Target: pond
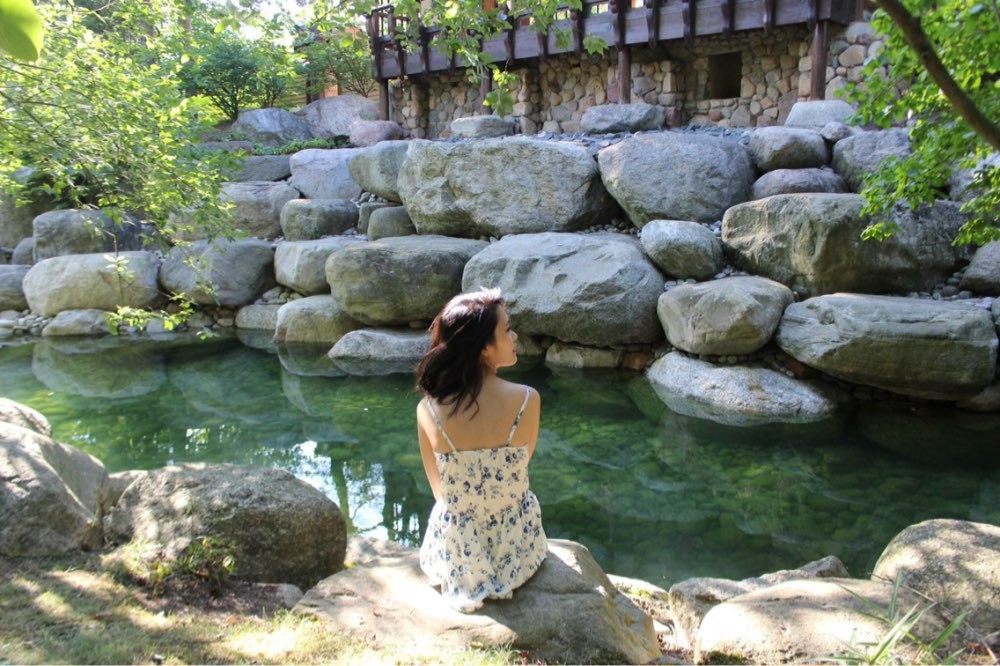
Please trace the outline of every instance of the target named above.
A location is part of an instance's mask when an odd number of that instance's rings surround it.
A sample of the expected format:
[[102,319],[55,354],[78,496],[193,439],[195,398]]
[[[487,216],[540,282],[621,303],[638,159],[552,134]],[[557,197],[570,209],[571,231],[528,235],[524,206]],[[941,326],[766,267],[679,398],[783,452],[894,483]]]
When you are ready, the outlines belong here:
[[[914,404],[872,404],[843,418],[812,425],[735,428],[676,414],[663,407],[641,374],[555,370],[538,364],[508,372],[508,377],[537,387],[543,406],[540,438],[531,469],[531,484],[540,501],[547,535],[585,543],[608,573],[641,578],[664,587],[694,575],[740,578],[797,566],[830,554],[840,556],[853,576],[868,576],[886,543],[905,526],[930,518],[958,518],[1000,524],[1000,472],[994,449],[1000,438],[1000,416],[972,415]],[[102,460],[111,472],[196,461],[278,466],[324,491],[341,506],[351,531],[418,545],[432,503],[415,440],[414,411],[419,398],[409,377],[324,376],[322,349],[285,349],[279,354],[226,337],[205,341],[36,340],[0,348],[0,394],[40,410],[52,423],[55,439],[77,446]]]

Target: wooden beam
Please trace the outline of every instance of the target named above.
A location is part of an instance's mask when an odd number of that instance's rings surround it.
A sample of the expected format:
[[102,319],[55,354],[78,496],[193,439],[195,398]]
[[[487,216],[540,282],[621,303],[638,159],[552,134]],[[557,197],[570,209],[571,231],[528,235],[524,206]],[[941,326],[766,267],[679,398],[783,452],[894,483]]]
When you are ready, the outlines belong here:
[[690,47],[693,46],[696,32],[696,11],[695,0],[682,0],[681,8],[683,23],[683,34],[686,45]]
[[582,57],[584,48],[583,43],[585,32],[584,12],[581,10],[573,9],[570,13],[570,18],[572,29],[574,47],[575,53],[578,57]]
[[625,46],[618,51],[618,76],[619,104],[627,104],[631,103],[631,63],[630,50],[628,46]]
[[381,79],[378,81],[379,85],[379,113],[381,121],[390,120],[389,115],[389,83],[388,79]]
[[483,77],[480,83],[480,90],[481,102],[478,115],[488,115],[492,113],[492,109],[485,104],[486,96],[492,91],[492,77],[488,75]]
[[811,49],[811,77],[810,100],[815,101],[825,99],[827,56],[828,45],[827,40],[827,21],[817,21],[814,28]]
[[723,19],[723,24],[722,31],[724,36],[729,37],[732,35],[735,29],[736,0],[725,0],[721,7]]
[[659,41],[659,14],[660,0],[645,0],[646,18],[648,37],[647,42],[650,48],[656,48]]
[[777,4],[776,0],[764,0],[763,22],[763,27],[765,35],[770,35],[776,24]]
[[420,24],[419,29],[419,42],[423,72],[431,72],[430,61],[430,49],[431,33],[430,29]]

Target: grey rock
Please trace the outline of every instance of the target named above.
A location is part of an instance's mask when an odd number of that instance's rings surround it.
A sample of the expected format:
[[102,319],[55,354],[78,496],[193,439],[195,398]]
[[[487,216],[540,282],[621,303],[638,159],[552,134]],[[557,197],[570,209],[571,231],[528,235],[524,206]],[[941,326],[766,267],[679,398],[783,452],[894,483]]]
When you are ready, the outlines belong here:
[[671,220],[652,220],[642,227],[640,238],[643,248],[657,267],[667,275],[678,278],[706,279],[716,274],[721,268],[723,261],[723,251],[721,242],[706,226],[694,222]]
[[397,203],[376,201],[361,203],[359,207],[358,232],[361,234],[367,234],[369,221],[372,213],[380,208],[395,207],[399,205]]
[[379,119],[378,102],[353,94],[344,94],[324,98],[313,102],[300,109],[298,113],[304,120],[312,135],[316,137],[332,138],[339,136],[349,136],[351,124],[359,120],[375,120]]
[[508,310],[521,335],[547,335],[563,341],[598,347],[608,347],[622,344],[655,342],[662,338],[662,330],[656,317],[656,301],[662,290],[663,277],[643,253],[640,244],[628,236],[606,233],[577,234],[545,233],[513,235],[491,244],[468,262],[461,285],[467,291],[486,284],[502,288],[508,302]]
[[755,129],[751,135],[749,149],[754,163],[761,172],[768,172],[777,169],[797,169],[823,167],[829,160],[829,151],[823,137],[815,130],[800,128],[774,126]]
[[233,182],[262,181],[278,181],[287,179],[291,174],[289,155],[248,155],[242,159],[241,166],[226,173],[226,179]]
[[360,242],[365,242],[363,238],[355,236],[341,236],[308,241],[291,241],[279,244],[275,250],[274,261],[275,275],[278,283],[305,295],[314,295],[330,293],[330,287],[326,280],[325,263],[330,254],[339,248]]
[[829,142],[834,143],[850,136],[858,130],[840,121],[830,121],[819,130],[822,137]]
[[848,577],[849,573],[841,561],[835,556],[828,556],[823,559],[811,562],[796,569],[783,570],[737,581],[728,579],[699,577],[685,580],[671,586],[668,592],[669,608],[679,643],[689,649],[693,647],[698,628],[707,612],[712,608],[732,598],[749,592],[766,588],[786,581],[816,578]]
[[361,328],[362,324],[348,314],[332,295],[318,295],[302,298],[282,305],[278,311],[274,337],[276,343],[314,343],[333,344],[350,331]]
[[770,196],[781,194],[808,193],[844,193],[848,191],[847,185],[843,178],[832,170],[827,168],[810,168],[805,169],[777,169],[764,174],[754,182],[752,189],[752,200],[760,199]]
[[777,282],[759,277],[731,277],[698,284],[680,285],[662,294],[658,300],[657,313],[668,340],[673,346],[692,354],[729,355],[752,354],[768,343],[777,327],[784,310],[794,299],[791,290]]
[[[0,192],[0,247],[13,247],[33,233],[32,224],[33,219],[53,207],[45,202],[32,202],[17,204],[14,196],[7,192]],[[15,176],[15,180],[26,180],[28,174],[23,172],[21,177]]]
[[328,357],[347,374],[364,376],[398,374],[413,374],[419,361],[429,348],[429,335],[423,331],[370,328],[356,330],[346,334],[329,350]]
[[31,266],[34,262],[34,239],[32,235],[21,240],[15,247],[10,263],[16,265],[26,265]]
[[584,113],[581,120],[581,128],[583,132],[594,134],[605,133],[634,132],[648,130],[658,130],[663,127],[664,119],[664,110],[662,106],[643,103],[631,104],[608,104],[591,106]]
[[33,345],[32,370],[38,380],[51,390],[58,393],[102,399],[131,399],[150,394],[160,388],[166,380],[164,359],[160,356],[151,354],[124,356],[120,348],[112,346],[98,346],[102,338],[60,338],[48,337]]
[[286,471],[275,468],[196,463],[170,466],[151,471],[131,484],[123,493],[107,519],[109,535],[121,541],[137,540],[158,545],[167,556],[177,557],[199,536],[213,537],[233,548],[240,578],[248,581],[290,583],[305,589],[342,568],[346,545],[346,524],[337,505],[323,493]]
[[624,350],[592,347],[563,342],[556,340],[547,349],[545,355],[546,365],[577,369],[592,368],[619,368],[625,354]]
[[281,235],[280,217],[282,209],[289,201],[299,198],[299,191],[284,182],[257,182],[224,183],[220,196],[222,200],[232,205],[230,217],[235,227],[244,231],[251,236],[266,239],[272,239]]
[[278,311],[282,305],[278,304],[251,304],[241,307],[237,312],[235,322],[235,326],[239,329],[269,331],[272,335],[276,327]]
[[356,152],[347,163],[351,177],[363,190],[397,203],[402,201],[398,188],[399,171],[405,161],[410,142],[406,141],[385,141]]
[[23,280],[30,267],[22,265],[1,265],[0,270],[0,310],[15,310],[19,311],[27,309],[28,305],[24,295]]
[[916,591],[944,607],[951,618],[964,611],[969,613],[966,618],[970,638],[983,636],[1000,628],[1000,526],[976,522],[946,519],[931,519],[908,527],[895,536],[885,548],[873,570],[872,580],[893,582],[899,575],[901,585]]
[[0,422],[0,478],[4,479],[4,492],[0,493],[0,554],[18,557],[40,557],[99,547],[102,535],[100,519],[101,496],[108,476],[103,464],[95,458],[73,447],[54,441],[47,435],[7,422]]
[[371,213],[367,230],[367,235],[370,240],[377,240],[388,237],[413,235],[417,233],[412,221],[404,206],[388,207],[375,210]]
[[[982,159],[973,167],[955,169],[950,175],[948,183],[950,191],[950,198],[957,201],[966,201],[977,193],[978,187],[973,187],[978,175],[980,179],[983,172],[1000,169],[1000,152],[995,152]],[[991,181],[987,178],[983,178],[984,184]]]
[[348,245],[330,253],[325,267],[327,280],[336,299],[350,315],[369,326],[406,325],[414,321],[430,321],[449,299],[461,290],[463,269],[471,257],[487,246],[486,242],[437,236],[387,237],[377,241]]
[[874,386],[898,393],[936,399],[952,400],[973,395],[992,382],[996,365],[998,340],[991,316],[986,310],[961,304],[896,297],[835,294],[810,299],[787,307],[775,336],[776,343],[787,353],[801,362],[847,381]]
[[287,110],[274,108],[248,110],[241,112],[232,126],[232,130],[246,135],[260,143],[271,144],[280,144],[312,138],[313,134],[305,121]]
[[164,260],[160,273],[160,282],[167,292],[185,294],[198,303],[207,305],[214,304],[233,307],[250,304],[264,291],[274,285],[273,261],[274,250],[271,244],[263,240],[249,239],[230,241],[220,239],[212,241],[195,241],[189,247],[173,247]]
[[52,211],[41,214],[33,220],[34,247],[33,252],[34,262],[58,256],[104,252],[137,250],[141,248],[141,236],[139,226],[127,220],[120,224],[116,224],[99,210],[89,210],[66,209]]
[[493,115],[482,115],[457,118],[450,123],[451,136],[455,138],[469,138],[473,139],[502,137],[514,134],[515,123],[512,117],[500,117]]
[[294,241],[319,239],[325,236],[341,234],[357,226],[359,214],[358,206],[352,201],[347,199],[294,199],[287,202],[281,210],[279,221],[282,233],[287,240]]
[[977,249],[970,263],[962,277],[961,288],[984,294],[995,296],[1000,296],[1000,241],[993,241]]
[[[888,583],[842,578],[812,579],[790,581],[738,596],[714,607],[705,615],[697,634],[694,659],[696,663],[717,663],[723,660],[739,659],[746,663],[774,664],[779,663],[801,663],[843,653],[846,645],[877,644],[887,632],[884,621],[871,615],[871,604],[887,609],[893,596],[892,586]],[[927,642],[943,629],[946,623],[933,611],[924,614],[914,628],[914,633]],[[900,590],[896,596],[900,608],[909,609],[923,601],[919,596],[907,590]],[[912,648],[899,644],[899,656],[905,663],[915,657]]]
[[951,242],[964,219],[954,203],[940,201],[916,212],[898,211],[895,221],[901,229],[882,242],[860,240],[860,235],[868,220],[862,214],[863,198],[853,194],[789,194],[775,196],[731,207],[723,216],[722,238],[735,264],[747,271],[776,280],[804,295],[814,295],[839,291],[874,293],[919,291],[929,288],[948,277],[964,263],[969,249],[953,246]]
[[289,183],[309,199],[354,199],[360,195],[361,189],[351,176],[347,166],[350,159],[357,153],[359,149],[346,148],[342,149],[308,149],[296,152],[289,158],[292,174]]
[[841,100],[821,100],[815,101],[797,102],[793,105],[785,121],[784,126],[791,127],[810,128],[820,130],[831,122],[847,123],[854,112],[854,108],[846,102]]
[[117,256],[125,269],[120,273],[104,253],[67,255],[45,259],[32,266],[24,277],[22,285],[31,312],[45,316],[52,316],[64,310],[95,308],[114,312],[118,306],[149,308],[161,298],[157,286],[157,276],[160,266],[160,259],[151,253],[139,251],[135,252],[121,252]]
[[660,655],[651,619],[618,592],[584,546],[573,542],[550,538],[548,555],[538,572],[507,601],[487,601],[481,612],[464,615],[447,607],[436,590],[430,586],[420,569],[417,552],[371,558],[324,580],[306,594],[292,612],[329,621],[333,631],[372,644],[405,646],[408,654],[423,650],[433,653],[472,645],[504,647],[529,651],[540,660],[573,663],[648,663]]
[[879,169],[881,161],[889,157],[904,157],[911,152],[908,134],[908,130],[900,128],[886,130],[859,132],[834,144],[832,164],[836,172],[843,176],[853,191],[859,191],[864,175]]
[[28,429],[45,436],[50,437],[52,433],[52,428],[45,416],[32,408],[4,397],[0,397],[0,422],[6,423]]
[[570,231],[585,228],[612,218],[617,208],[601,183],[594,160],[586,148],[566,143],[543,141],[522,137],[491,139],[473,142],[447,143],[412,140],[397,182],[400,195],[419,233],[468,237],[495,236],[551,231]]
[[394,121],[382,120],[359,120],[352,121],[349,127],[349,140],[352,145],[358,147],[368,147],[382,142],[402,139],[403,135],[402,127]]
[[110,330],[105,311],[96,309],[77,309],[61,311],[47,323],[42,330],[42,337],[75,336],[91,336],[108,335]]
[[670,352],[653,363],[647,371],[647,378],[661,400],[673,411],[685,415],[709,420],[726,425],[749,426],[771,423],[810,423],[833,417],[848,397],[827,384],[795,380],[775,371],[760,367],[720,366],[687,357],[679,352]]
[[703,134],[663,132],[633,136],[600,151],[598,157],[601,178],[608,191],[626,212],[633,223],[641,229],[651,219],[669,219],[711,222],[718,220],[726,209],[748,199],[753,178],[753,167],[748,150],[738,142]]

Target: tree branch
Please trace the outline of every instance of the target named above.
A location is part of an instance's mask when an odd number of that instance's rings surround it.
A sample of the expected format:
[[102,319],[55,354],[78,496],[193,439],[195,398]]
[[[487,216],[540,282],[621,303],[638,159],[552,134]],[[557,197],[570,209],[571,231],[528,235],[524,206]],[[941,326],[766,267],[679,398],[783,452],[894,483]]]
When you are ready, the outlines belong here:
[[985,116],[975,103],[955,81],[939,57],[921,26],[919,19],[910,13],[900,0],[875,0],[876,4],[884,11],[901,31],[906,42],[914,51],[934,81],[962,119],[995,150],[1000,151],[1000,127]]

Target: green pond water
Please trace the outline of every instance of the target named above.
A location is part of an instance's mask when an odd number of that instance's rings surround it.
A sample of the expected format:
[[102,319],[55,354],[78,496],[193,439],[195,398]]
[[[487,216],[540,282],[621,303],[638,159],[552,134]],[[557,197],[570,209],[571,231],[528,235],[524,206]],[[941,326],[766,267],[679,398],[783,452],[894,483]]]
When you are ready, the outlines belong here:
[[[667,411],[639,373],[560,371],[537,365],[507,373],[512,379],[533,385],[542,393],[543,411],[538,448],[531,467],[531,485],[540,500],[547,535],[583,542],[607,571],[665,586],[696,575],[741,578],[799,565],[830,554],[840,556],[853,576],[867,576],[886,543],[903,527],[931,517],[958,518],[1000,524],[999,418],[919,406],[872,405],[837,420],[812,425],[735,428]],[[207,341],[45,340],[0,347],[0,394],[42,411],[52,424],[55,438],[93,453],[113,472],[196,460],[283,467],[328,494],[341,507],[352,531],[418,545],[432,503],[415,440],[414,410],[418,400],[410,377],[331,377],[321,350],[305,348],[276,353],[227,338]]]

